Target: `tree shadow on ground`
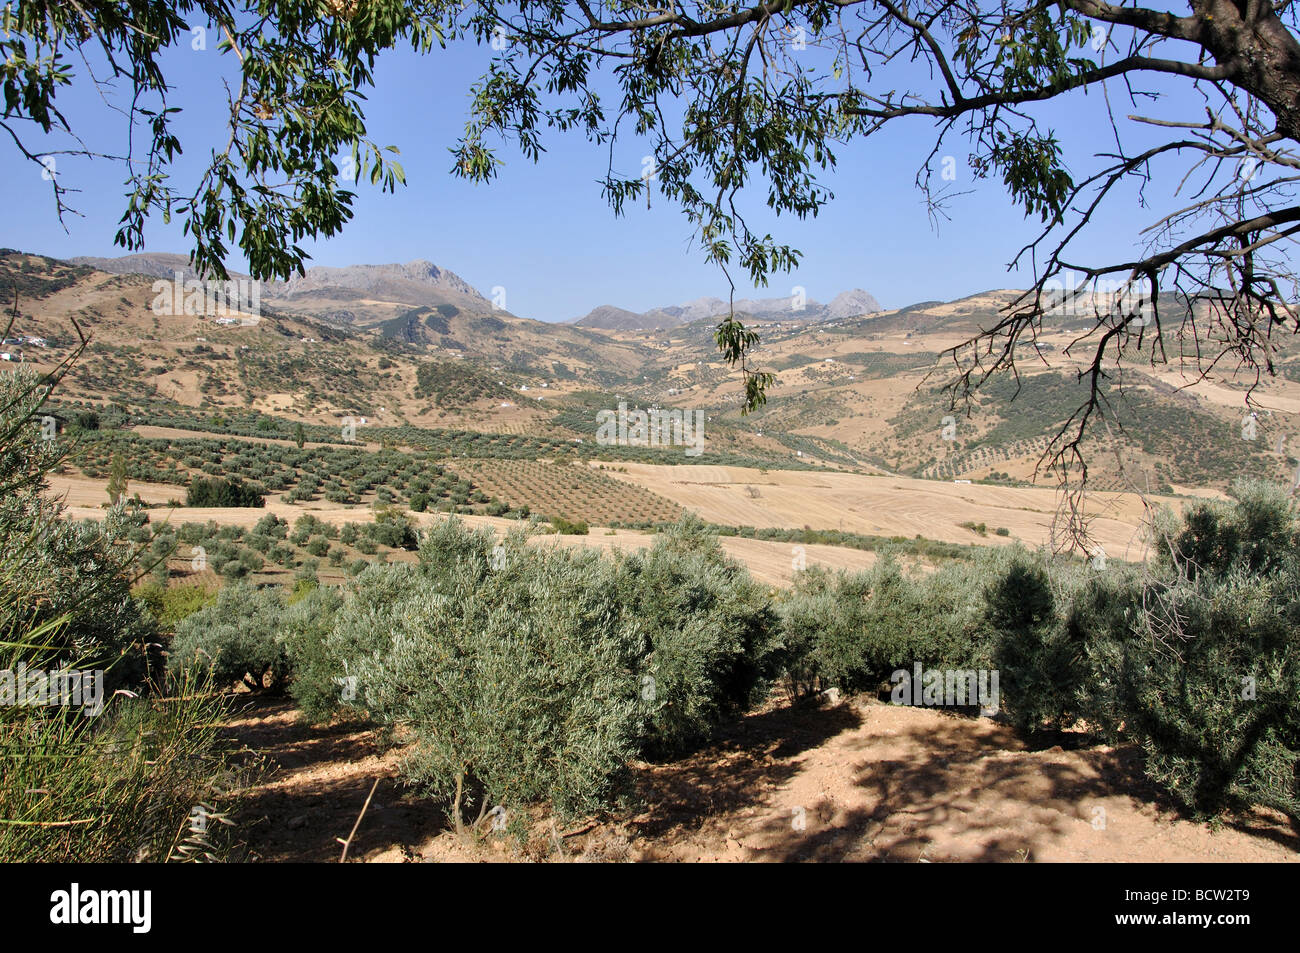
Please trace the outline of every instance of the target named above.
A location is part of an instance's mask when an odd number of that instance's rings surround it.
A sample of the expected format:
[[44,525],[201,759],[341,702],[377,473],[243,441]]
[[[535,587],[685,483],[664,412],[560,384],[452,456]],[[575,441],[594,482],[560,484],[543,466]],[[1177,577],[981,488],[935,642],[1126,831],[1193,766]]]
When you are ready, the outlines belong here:
[[[1132,811],[1135,805],[1148,816],[1147,837],[1163,837],[1149,819],[1168,823],[1187,816],[1143,775],[1143,753],[1136,748],[1032,751],[1007,726],[958,716],[891,718],[890,706],[867,704],[773,706],[733,721],[716,740],[676,761],[634,766],[635,800],[628,814],[589,821],[585,834],[565,843],[574,851],[612,837],[642,859],[733,859],[763,861],[1032,861],[1072,837],[1075,855],[1105,854],[1090,832],[1096,806]],[[232,738],[252,750],[264,753],[276,770],[245,794],[233,819],[254,860],[336,862],[376,777],[381,781],[350,848],[349,859],[380,855],[393,860],[413,857],[449,827],[441,803],[414,795],[396,776],[398,753],[386,751],[375,728],[356,722],[313,727],[298,721],[289,700],[253,697],[233,718]],[[1268,812],[1251,812],[1226,820],[1223,827],[1300,852],[1300,838],[1292,825]],[[471,849],[456,859],[487,859]]]
[[797,773],[796,757],[802,753],[817,748],[833,737],[862,725],[861,715],[849,705],[824,708],[800,706],[789,708],[773,708],[752,714],[725,728],[719,740],[685,758],[646,767],[638,780],[637,794],[646,809],[630,823],[638,836],[654,839],[670,831],[697,826],[716,813],[739,810],[756,803]]
[[412,849],[446,828],[443,807],[433,800],[410,797],[392,762],[374,760],[384,750],[373,727],[357,721],[315,726],[282,717],[295,712],[291,702],[284,699],[255,699],[234,713],[235,724],[229,731],[234,741],[269,758],[271,774],[241,798],[234,820],[239,836],[247,842],[251,859],[269,861],[338,862],[343,848],[338,838],[347,839],[377,778],[381,779],[349,848],[349,860],[396,846]]
[[[651,808],[637,820],[637,832],[648,840],[648,859],[673,856],[673,845],[711,855],[721,842],[727,859],[775,861],[966,861],[1033,862],[1048,847],[1084,858],[1112,856],[1118,829],[1104,833],[1118,810],[1127,824],[1135,811],[1164,824],[1187,816],[1144,776],[1142,751],[1134,748],[1031,751],[1008,727],[957,716],[896,721],[837,740],[831,759],[823,758],[815,774],[799,776],[807,767],[799,756],[885,712],[868,703],[857,709],[846,705],[819,711],[777,708],[742,720],[726,742],[673,765],[660,766],[645,782],[643,794]],[[1255,812],[1229,822],[1238,831],[1270,839],[1294,851],[1300,845],[1282,822]],[[792,800],[804,791],[810,802],[794,806]],[[1148,826],[1146,836],[1160,838],[1158,826]],[[709,829],[721,811],[730,814]]]

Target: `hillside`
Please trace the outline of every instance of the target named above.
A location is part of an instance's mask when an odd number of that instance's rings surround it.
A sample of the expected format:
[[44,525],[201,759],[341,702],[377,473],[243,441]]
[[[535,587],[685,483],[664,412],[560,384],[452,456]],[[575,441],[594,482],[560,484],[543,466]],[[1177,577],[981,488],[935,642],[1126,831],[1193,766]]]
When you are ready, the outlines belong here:
[[[600,447],[595,442],[598,413],[619,405],[700,410],[707,417],[707,460],[797,468],[822,466],[946,481],[972,480],[1010,486],[1053,481],[1037,469],[1049,441],[1086,395],[1069,348],[1083,321],[1043,329],[1041,355],[1024,364],[1019,388],[1008,378],[988,382],[968,411],[948,407],[941,354],[994,323],[1018,291],[993,290],[950,302],[925,302],[899,309],[815,320],[809,315],[764,323],[757,359],[778,376],[766,407],[745,417],[738,412],[739,376],[719,361],[712,339],[714,298],[683,305],[675,317],[693,319],[666,330],[616,330],[549,324],[495,310],[452,272],[427,263],[317,270],[265,293],[258,321],[231,321],[212,314],[158,315],[151,274],[118,274],[12,251],[0,253],[0,287],[19,296],[15,336],[45,339],[46,347],[13,347],[11,356],[43,366],[67,353],[75,339],[70,318],[90,334],[92,342],[62,388],[62,399],[77,405],[114,405],[161,426],[210,427],[213,417],[252,428],[260,414],[283,434],[293,421],[336,428],[344,418],[364,419],[374,438],[411,441],[408,429],[529,435],[593,458],[690,465],[680,448]],[[1243,439],[1244,382],[1231,380],[1195,381],[1176,365],[1143,366],[1141,354],[1124,379],[1106,384],[1114,423],[1089,434],[1094,486],[1101,489],[1222,490],[1241,473],[1289,481],[1300,436],[1300,366],[1280,352],[1281,376],[1257,390],[1253,440]],[[169,275],[178,267],[179,256],[145,255],[100,263]],[[617,323],[631,313],[605,305],[593,311]],[[856,312],[865,300],[852,296],[827,307]],[[350,306],[365,301],[365,319]]]

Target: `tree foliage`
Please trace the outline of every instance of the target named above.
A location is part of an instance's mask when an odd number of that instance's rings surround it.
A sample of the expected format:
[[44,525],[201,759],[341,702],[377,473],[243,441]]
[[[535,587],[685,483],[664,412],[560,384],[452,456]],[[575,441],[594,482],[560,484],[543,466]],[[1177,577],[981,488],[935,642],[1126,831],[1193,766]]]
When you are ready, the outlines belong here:
[[169,668],[176,673],[197,670],[211,675],[214,684],[223,688],[242,681],[254,690],[265,688],[280,689],[289,672],[289,661],[281,625],[286,606],[283,592],[276,588],[255,589],[240,581],[220,589],[215,601],[181,620],[169,648]]
[[930,573],[907,574],[888,559],[859,574],[801,573],[783,608],[786,671],[795,687],[807,691],[829,684],[848,690],[876,692],[895,669],[991,670],[997,673],[1000,710],[1032,742],[1052,744],[1063,733],[1142,748],[1144,772],[1190,813],[1209,817],[1249,805],[1264,805],[1300,818],[1300,644],[1295,635],[1300,613],[1300,525],[1294,503],[1275,485],[1240,483],[1228,503],[1204,503],[1179,515],[1162,511],[1154,559],[1146,566],[1107,565],[1028,552],[1015,545]]
[[11,488],[0,497],[0,640],[19,640],[25,631],[56,626],[41,639],[49,657],[106,671],[106,683],[112,691],[121,686],[139,687],[148,674],[144,646],[155,638],[154,625],[130,594],[131,574],[142,570],[130,546],[120,545],[134,527],[134,517],[121,505],[107,511],[102,525],[91,521],[74,523],[64,518],[62,504],[45,498],[45,475],[66,452],[65,440],[44,438],[41,409],[53,381],[26,370],[0,375],[0,485]]
[[246,483],[238,478],[194,478],[187,490],[186,506],[199,507],[237,507],[260,508],[264,506],[264,498],[257,488]]
[[348,709],[412,732],[415,741],[406,764],[407,776],[447,803],[458,822],[464,811],[547,800],[564,813],[610,806],[625,792],[632,758],[681,753],[760,700],[777,669],[778,622],[767,595],[698,523],[685,523],[660,536],[649,552],[612,559],[595,550],[528,544],[523,529],[497,544],[490,529],[470,530],[454,518],[433,525],[421,541],[419,565],[375,565],[361,572],[339,597],[306,598],[288,610],[280,627],[293,669],[292,691],[308,719],[319,720]]

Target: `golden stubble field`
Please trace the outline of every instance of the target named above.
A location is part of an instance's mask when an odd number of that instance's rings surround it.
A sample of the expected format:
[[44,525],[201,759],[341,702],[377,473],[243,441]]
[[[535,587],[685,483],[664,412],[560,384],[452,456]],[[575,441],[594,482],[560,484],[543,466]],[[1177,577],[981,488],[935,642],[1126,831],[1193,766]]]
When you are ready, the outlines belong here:
[[[828,471],[781,471],[719,466],[670,466],[630,463],[610,476],[636,484],[678,503],[714,523],[761,528],[803,528],[833,530],[885,536],[923,537],[944,542],[997,545],[1020,541],[1032,547],[1050,544],[1061,501],[1055,488],[1002,487]],[[1091,498],[1092,533],[1108,557],[1141,560],[1146,553],[1143,531],[1147,510],[1136,494],[1098,493]],[[1167,497],[1151,497],[1148,502],[1178,509],[1189,500]],[[980,536],[961,523],[985,524],[988,536]],[[1007,528],[1009,536],[994,535],[998,527]]]

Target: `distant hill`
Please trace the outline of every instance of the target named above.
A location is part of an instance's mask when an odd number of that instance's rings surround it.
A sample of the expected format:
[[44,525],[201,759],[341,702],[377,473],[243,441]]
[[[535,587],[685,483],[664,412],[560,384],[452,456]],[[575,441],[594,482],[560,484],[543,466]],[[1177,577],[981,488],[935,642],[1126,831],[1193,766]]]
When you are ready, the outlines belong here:
[[343,267],[312,266],[301,276],[296,276],[285,282],[271,284],[268,289],[269,297],[290,300],[314,296],[318,297],[337,296],[345,300],[363,297],[427,307],[434,307],[440,304],[451,304],[477,311],[492,311],[492,304],[466,281],[454,273],[425,260],[419,259],[403,264],[354,265]]
[[645,317],[641,314],[607,304],[598,306],[582,318],[572,323],[584,327],[613,330],[632,330],[645,327]]
[[[143,421],[265,413],[321,425],[363,415],[374,425],[474,430],[486,445],[518,434],[593,449],[598,411],[619,406],[684,408],[708,412],[709,452],[804,465],[813,462],[942,479],[981,479],[1009,485],[1049,478],[1035,469],[1052,431],[1085,400],[1088,383],[1077,374],[1088,354],[1066,349],[1095,319],[1089,303],[1044,321],[1038,349],[1020,363],[1022,381],[991,380],[966,416],[948,408],[940,385],[952,375],[944,350],[996,324],[1022,292],[1004,288],[882,312],[872,296],[856,289],[794,312],[787,298],[736,301],[737,311],[761,325],[757,366],[777,374],[765,406],[742,416],[739,372],[720,359],[711,331],[727,303],[706,297],[640,314],[608,304],[597,308],[577,325],[546,323],[500,311],[452,272],[427,262],[320,269],[263,291],[261,315],[248,322],[217,313],[158,314],[152,282],[190,271],[181,255],[150,254],[67,262],[0,248],[0,302],[17,313],[3,350],[10,360],[47,368],[77,346],[77,327],[92,341],[60,386],[61,400],[127,408]],[[1124,448],[1127,472],[1120,472],[1111,445],[1091,457],[1095,488],[1198,486],[1225,487],[1242,472],[1290,481],[1300,434],[1300,351],[1294,343],[1276,356],[1285,378],[1264,384],[1257,440],[1242,439],[1243,393],[1236,384],[1197,388],[1134,343],[1128,372],[1105,393],[1124,429],[1104,434]],[[956,432],[943,436],[949,415]]]
[[[486,313],[493,311],[492,304],[467,282],[454,273],[425,260],[419,259],[403,264],[356,265],[341,267],[315,266],[285,282],[265,282],[261,300],[276,308],[290,310],[340,324],[370,325],[390,320],[411,306],[434,308],[444,305],[471,312]],[[165,253],[138,253],[115,258],[81,257],[70,259],[71,264],[113,274],[136,274],[171,280],[178,271],[186,281],[197,277],[185,255]],[[231,271],[231,278],[248,277]]]
[[[20,310],[11,337],[38,337],[54,343],[48,351],[11,345],[3,350],[26,360],[44,359],[75,339],[71,318],[95,340],[62,390],[65,394],[120,401],[169,400],[186,405],[287,407],[313,422],[352,412],[377,417],[382,406],[429,424],[449,424],[446,415],[453,410],[488,412],[523,428],[539,411],[502,408],[500,392],[484,393],[471,408],[453,407],[444,394],[440,405],[414,393],[417,367],[428,361],[464,361],[494,380],[533,385],[520,403],[545,408],[560,381],[571,387],[612,387],[638,378],[654,353],[639,343],[613,340],[597,331],[521,318],[493,308],[480,295],[459,291],[455,274],[441,269],[400,266],[327,271],[316,284],[298,284],[299,294],[263,292],[258,320],[223,322],[219,312],[177,315],[155,313],[153,281],[189,273],[184,256],[155,254],[105,260],[114,272],[8,249],[0,249],[0,296],[10,311],[16,294]],[[413,305],[378,296],[401,297],[429,283],[429,297],[456,296],[466,304]],[[334,315],[342,309],[356,317],[345,321]]]
[[[81,256],[68,259],[68,263],[112,274],[137,274],[157,278],[173,279],[176,272],[181,272],[185,281],[199,277],[191,267],[188,256],[170,253],[136,253],[112,258]],[[248,276],[231,272],[231,278],[236,279]]]
[[[335,323],[367,327],[382,325],[391,332],[392,322],[405,318],[411,307],[434,309],[451,307],[467,313],[490,314],[499,311],[479,291],[455,273],[421,258],[402,264],[351,265],[342,267],[314,266],[285,282],[268,282],[262,288],[262,300],[274,308],[293,311]],[[703,297],[684,303],[659,307],[640,313],[609,304],[600,305],[582,317],[567,323],[586,328],[610,330],[670,329],[706,320],[716,320],[730,311],[728,301],[717,297]],[[813,322],[845,319],[882,312],[879,302],[867,291],[855,289],[840,293],[826,305],[809,298],[799,308],[791,296],[757,299],[737,299],[734,308],[748,320],[762,322],[784,321]],[[68,260],[70,264],[118,275],[136,274],[171,280],[178,271],[186,281],[197,277],[185,255],[166,253],[140,253],[111,258],[83,256]],[[231,271],[231,278],[248,277]]]
[[[764,299],[737,299],[734,304],[734,311],[749,320],[764,322],[781,321],[816,322],[854,317],[879,312],[883,309],[873,295],[859,288],[840,293],[827,305],[810,299],[800,303],[790,296]],[[602,305],[572,323],[580,326],[610,330],[671,329],[699,321],[717,319],[728,313],[731,307],[726,300],[715,297],[704,297],[681,304],[659,307],[640,313],[610,305]]]

